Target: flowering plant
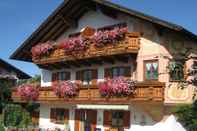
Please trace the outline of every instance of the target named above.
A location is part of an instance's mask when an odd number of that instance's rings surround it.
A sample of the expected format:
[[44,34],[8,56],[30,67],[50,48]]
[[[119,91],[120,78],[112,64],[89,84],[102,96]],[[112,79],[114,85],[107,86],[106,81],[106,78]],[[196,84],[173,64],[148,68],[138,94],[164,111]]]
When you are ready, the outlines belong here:
[[117,77],[113,79],[108,79],[108,80],[104,82],[99,85],[99,89],[102,96],[127,96],[131,94],[132,93],[134,93],[135,86],[135,82],[131,80],[127,80],[126,78],[122,77]]
[[79,51],[84,51],[87,47],[87,43],[84,41],[86,40],[84,40],[80,37],[73,37],[66,39],[60,42],[59,47],[59,48],[64,49],[65,49],[66,52]]
[[44,55],[49,53],[53,48],[52,44],[49,42],[45,42],[47,43],[41,43],[33,47],[32,47],[31,51],[33,59],[34,58],[37,58],[42,56],[40,55]]
[[52,87],[55,94],[60,97],[72,97],[77,95],[78,87],[76,84],[69,81],[62,81],[55,83]]
[[93,38],[94,43],[95,41],[95,46],[98,47],[102,47],[107,44],[110,43],[114,44],[118,41],[124,38],[125,33],[128,32],[128,28],[126,27],[117,27],[111,30],[100,31],[96,32]]
[[22,84],[24,85],[19,85],[21,86],[17,87],[17,94],[20,95],[21,98],[28,101],[34,101],[38,99],[39,95],[39,88],[38,90],[37,86],[30,84]]

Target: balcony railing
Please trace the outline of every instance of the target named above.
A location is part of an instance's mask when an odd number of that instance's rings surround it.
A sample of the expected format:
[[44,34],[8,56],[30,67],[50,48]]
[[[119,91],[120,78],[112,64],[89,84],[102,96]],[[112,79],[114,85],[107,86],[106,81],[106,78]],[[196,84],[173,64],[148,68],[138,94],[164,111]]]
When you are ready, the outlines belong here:
[[117,55],[133,53],[137,53],[139,49],[140,40],[139,39],[139,33],[126,33],[125,38],[122,40],[118,41],[118,43],[116,44],[110,44],[110,43],[103,47],[95,47],[94,44],[90,44],[87,50],[86,51],[74,52],[70,53],[70,54],[66,52],[65,51],[64,49],[60,49],[58,48],[54,50],[47,55],[39,58],[33,59],[34,63],[39,64],[43,64],[59,62],[72,61],[87,59],[98,57],[110,56]]
[[[84,103],[89,104],[87,103],[96,104],[107,104],[111,103],[118,104],[128,104],[132,102],[133,101],[151,101],[149,100],[156,101],[163,101],[164,97],[164,83],[156,82],[152,83],[138,83],[136,84],[135,93],[128,96],[116,97],[118,96],[110,97],[104,97],[100,95],[99,89],[97,85],[81,86],[79,90],[79,94],[75,97],[71,98],[60,98],[56,96],[50,87],[44,87],[40,88],[38,102],[42,103],[49,102],[64,102],[73,104],[74,103]],[[20,96],[17,93],[15,89],[12,92],[12,99],[16,102],[26,102],[22,100],[21,100]]]

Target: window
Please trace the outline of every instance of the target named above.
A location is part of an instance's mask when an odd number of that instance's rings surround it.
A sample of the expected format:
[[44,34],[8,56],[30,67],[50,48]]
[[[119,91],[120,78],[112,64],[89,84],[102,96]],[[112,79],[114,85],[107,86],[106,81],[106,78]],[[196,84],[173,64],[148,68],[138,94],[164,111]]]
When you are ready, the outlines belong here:
[[90,83],[92,79],[92,71],[90,70],[85,70],[83,73],[83,82],[86,84],[90,84]]
[[171,61],[169,65],[170,79],[172,81],[179,81],[184,79],[184,62],[178,61]]
[[126,111],[112,110],[114,111],[110,110],[105,110],[103,114],[104,116],[104,120],[103,122],[104,126],[109,127],[114,127],[119,129],[120,131],[123,127],[125,128],[129,128],[130,126],[130,111]]
[[131,68],[129,67],[111,67],[113,68],[109,68],[105,69],[105,77],[108,77],[113,78],[121,76],[130,77],[131,75]]
[[153,60],[149,61],[145,61],[144,64],[144,72],[145,80],[158,80],[158,61],[156,60]]
[[52,81],[57,81],[70,80],[70,72],[67,72],[64,71],[60,72],[56,72],[52,74]]
[[50,116],[51,122],[57,123],[60,124],[64,124],[62,123],[67,124],[68,122],[69,117],[68,119],[69,116],[69,110],[62,108],[51,108]]
[[112,112],[112,127],[123,127],[123,119],[124,113],[120,111],[114,111],[116,112]]
[[81,70],[76,72],[76,79],[78,83],[79,81],[79,84],[83,84],[87,85],[92,84],[96,84],[97,80],[97,76],[98,74],[97,73],[97,69],[90,69],[86,70]]

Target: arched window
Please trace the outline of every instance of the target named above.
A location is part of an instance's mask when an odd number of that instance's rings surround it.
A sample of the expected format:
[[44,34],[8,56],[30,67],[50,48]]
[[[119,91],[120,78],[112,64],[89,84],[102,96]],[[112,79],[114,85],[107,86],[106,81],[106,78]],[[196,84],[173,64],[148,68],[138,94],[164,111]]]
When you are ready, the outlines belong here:
[[171,61],[169,65],[171,66],[169,66],[170,80],[173,81],[179,81],[184,80],[184,62],[180,61]]

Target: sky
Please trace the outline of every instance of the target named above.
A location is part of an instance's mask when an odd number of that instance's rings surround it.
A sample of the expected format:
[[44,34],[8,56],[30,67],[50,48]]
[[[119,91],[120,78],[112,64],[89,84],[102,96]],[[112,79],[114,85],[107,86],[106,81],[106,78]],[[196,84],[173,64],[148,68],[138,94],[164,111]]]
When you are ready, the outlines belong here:
[[[40,70],[34,64],[21,61],[11,60],[9,58],[10,55],[29,37],[33,31],[35,31],[42,22],[51,14],[53,10],[57,8],[58,6],[63,0],[0,0],[0,57],[16,67],[33,76],[37,74],[40,74]],[[113,2],[149,15],[154,16],[167,21],[180,25],[184,27],[193,33],[197,34],[197,9],[196,4],[197,6],[197,0],[110,0]]]

